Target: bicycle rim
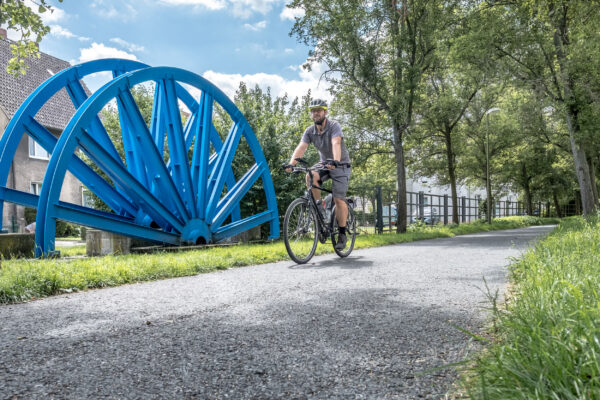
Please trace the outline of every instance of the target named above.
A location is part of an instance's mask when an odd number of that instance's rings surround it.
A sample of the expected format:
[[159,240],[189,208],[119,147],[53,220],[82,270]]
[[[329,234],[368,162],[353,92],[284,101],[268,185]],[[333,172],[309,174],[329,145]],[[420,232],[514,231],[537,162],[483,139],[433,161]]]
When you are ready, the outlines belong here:
[[339,235],[339,228],[337,220],[335,215],[336,207],[333,208],[331,218],[331,223],[333,227],[331,237],[334,250],[338,256],[342,257],[347,257],[352,251],[355,243],[356,233],[356,220],[353,209],[347,204],[348,210],[348,216],[346,224],[346,234],[347,240],[346,247],[342,250],[338,250],[335,248]]
[[302,264],[308,262],[314,255],[318,241],[318,227],[316,217],[313,210],[305,199],[300,198],[293,201],[287,209],[284,220],[283,230],[285,246],[289,256],[297,263]]

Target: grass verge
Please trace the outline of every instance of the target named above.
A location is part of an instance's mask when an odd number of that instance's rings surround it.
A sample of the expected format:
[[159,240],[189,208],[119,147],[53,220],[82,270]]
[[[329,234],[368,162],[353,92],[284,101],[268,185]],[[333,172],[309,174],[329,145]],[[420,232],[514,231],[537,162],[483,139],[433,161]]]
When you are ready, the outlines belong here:
[[463,387],[471,399],[600,399],[600,218],[585,219],[581,217],[565,219],[545,240],[540,242],[511,267],[511,277],[512,289],[508,301],[500,310],[494,307],[494,328],[492,342],[463,373]]
[[[281,240],[272,243],[208,248],[188,251],[72,259],[12,260],[3,260],[0,272],[0,303],[13,303],[70,291],[113,286],[129,283],[192,275],[235,267],[290,259]],[[532,225],[550,224],[557,223],[557,219],[545,219],[534,217],[509,217],[495,219],[492,226],[479,222],[457,226],[411,227],[406,234],[358,235],[355,246],[356,249],[379,246],[486,231],[516,228]],[[84,245],[73,248],[61,248],[62,255],[76,255],[85,251]],[[332,245],[328,243],[317,247],[317,254],[333,253]]]

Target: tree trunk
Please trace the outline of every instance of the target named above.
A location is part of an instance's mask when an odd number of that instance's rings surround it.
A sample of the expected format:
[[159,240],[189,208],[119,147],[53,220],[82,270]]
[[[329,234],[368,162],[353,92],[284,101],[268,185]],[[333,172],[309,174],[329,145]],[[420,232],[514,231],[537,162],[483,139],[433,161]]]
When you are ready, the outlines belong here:
[[[597,203],[594,202],[594,198],[586,154],[578,140],[579,132],[577,101],[572,84],[573,80],[568,68],[567,55],[565,49],[568,45],[569,41],[568,35],[569,21],[566,12],[565,15],[559,22],[554,33],[554,45],[560,72],[559,76],[564,93],[564,99],[561,101],[566,109],[566,120],[569,133],[570,142],[574,160],[576,176],[579,184],[582,208],[584,216],[590,216],[595,212]],[[554,6],[550,4],[550,11],[554,11]]]
[[590,180],[591,184],[594,203],[595,207],[598,207],[599,202],[598,191],[595,174],[595,165],[592,156],[588,157],[588,168],[590,176]]
[[580,191],[582,211],[584,216],[591,216],[595,211],[597,203],[594,202],[594,197],[592,188],[592,184],[590,181],[590,174],[586,154],[583,148],[576,141],[572,117],[569,111],[567,113],[567,125],[569,129],[569,133],[571,145],[575,166],[575,170],[579,185]]
[[452,221],[456,224],[460,224],[458,209],[458,201],[456,183],[456,168],[454,160],[454,156],[450,132],[444,132],[446,149],[447,161],[448,172],[450,181],[452,202]]
[[560,205],[558,200],[558,196],[556,188],[553,188],[553,198],[554,204],[557,214],[558,218],[563,218],[562,209],[561,211]]
[[396,229],[397,233],[402,233],[406,232],[407,226],[407,216],[406,193],[406,185],[405,162],[403,150],[403,144],[402,139],[403,133],[400,126],[397,122],[393,122],[394,145],[394,149],[396,165],[396,171],[398,187],[396,203],[397,205],[397,216]]
[[529,182],[530,179],[527,175],[527,173],[525,165],[523,163],[521,172],[522,174],[522,184],[525,195],[525,199],[527,212],[528,215],[533,215],[533,208],[531,192]]

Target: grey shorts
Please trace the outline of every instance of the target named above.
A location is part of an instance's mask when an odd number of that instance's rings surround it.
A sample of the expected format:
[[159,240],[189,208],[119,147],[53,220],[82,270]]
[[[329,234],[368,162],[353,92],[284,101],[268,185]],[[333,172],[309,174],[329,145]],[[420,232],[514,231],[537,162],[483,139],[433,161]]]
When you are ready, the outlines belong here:
[[[349,185],[349,181],[351,173],[351,167],[347,167],[337,167],[332,170],[320,170],[319,173],[321,182],[325,182],[330,179],[332,180],[332,187],[333,197],[336,198],[345,199],[348,189]],[[320,163],[315,165],[321,165]]]

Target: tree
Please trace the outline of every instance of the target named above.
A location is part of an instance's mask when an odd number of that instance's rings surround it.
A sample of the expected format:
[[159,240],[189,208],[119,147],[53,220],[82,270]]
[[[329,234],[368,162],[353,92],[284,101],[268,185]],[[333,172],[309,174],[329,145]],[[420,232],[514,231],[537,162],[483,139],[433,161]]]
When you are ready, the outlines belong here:
[[597,22],[600,15],[600,8],[597,1],[579,2],[564,0],[532,0],[521,2],[503,2],[495,6],[482,5],[479,11],[479,30],[473,38],[480,46],[493,48],[503,59],[516,77],[526,84],[534,87],[552,101],[555,108],[563,114],[569,135],[569,142],[579,187],[584,215],[591,215],[599,204],[594,193],[595,178],[591,172],[587,149],[594,149],[591,130],[586,130],[586,117],[590,118],[590,111],[598,107],[598,81],[590,78],[598,76],[600,52],[600,33],[597,28]]
[[480,91],[470,103],[464,117],[463,133],[466,137],[464,148],[464,154],[459,163],[459,168],[468,181],[475,180],[475,184],[484,184],[486,188],[486,204],[494,205],[494,187],[497,194],[503,190],[502,184],[507,182],[498,181],[494,186],[495,176],[503,169],[501,153],[513,145],[515,141],[511,124],[512,119],[506,112],[506,106],[500,102],[504,86],[496,85],[488,85],[485,89]]
[[[425,176],[436,176],[439,183],[450,184],[452,204],[458,205],[457,186],[457,146],[460,140],[457,127],[469,105],[484,83],[484,75],[478,71],[470,71],[466,73],[458,71],[465,66],[451,65],[450,54],[440,54],[426,79],[426,86],[420,103],[419,112],[421,120],[418,126],[418,133],[414,139],[417,144],[417,151],[420,155],[418,163],[421,170]],[[460,208],[452,206],[452,221],[456,224],[460,223],[458,212]],[[438,162],[445,159],[445,166]],[[451,49],[445,48],[447,53]]]
[[436,35],[450,24],[456,2],[451,1],[442,3],[432,0],[382,0],[378,1],[344,0],[322,0],[316,8],[313,0],[293,0],[289,7],[303,10],[305,15],[297,20],[291,33],[304,43],[315,48],[309,53],[309,61],[328,64],[329,69],[325,76],[333,85],[335,91],[349,89],[360,96],[367,112],[380,112],[385,115],[392,135],[398,187],[397,203],[398,207],[397,231],[402,232],[406,231],[406,187],[404,141],[405,135],[413,123],[415,103],[418,99],[422,76],[432,65],[436,43]]
[[28,67],[25,61],[28,57],[39,57],[39,45],[42,39],[50,30],[43,22],[39,14],[47,12],[53,12],[53,8],[48,4],[48,0],[30,0],[37,8],[37,13],[32,9],[26,5],[24,0],[2,0],[0,3],[0,26],[6,24],[8,29],[12,29],[20,31],[21,39],[11,45],[11,51],[13,56],[10,60],[6,68],[9,73],[16,75],[21,74],[25,74]]

